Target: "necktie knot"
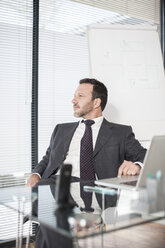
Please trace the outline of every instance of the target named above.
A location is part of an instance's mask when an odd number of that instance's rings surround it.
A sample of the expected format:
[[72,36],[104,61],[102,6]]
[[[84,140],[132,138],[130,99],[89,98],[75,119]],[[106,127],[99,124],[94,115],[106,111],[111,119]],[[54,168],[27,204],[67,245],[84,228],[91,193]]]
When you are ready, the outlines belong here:
[[83,119],[83,123],[87,126],[92,126],[95,122],[92,120],[86,120],[84,121]]

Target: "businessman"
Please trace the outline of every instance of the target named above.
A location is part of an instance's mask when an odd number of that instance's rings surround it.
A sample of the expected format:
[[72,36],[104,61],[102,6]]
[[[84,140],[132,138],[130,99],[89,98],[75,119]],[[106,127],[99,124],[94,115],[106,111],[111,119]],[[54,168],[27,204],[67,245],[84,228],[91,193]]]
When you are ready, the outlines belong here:
[[122,125],[109,122],[103,117],[102,112],[106,106],[108,94],[107,89],[104,84],[95,79],[86,78],[79,81],[79,85],[75,92],[74,97],[72,101],[73,105],[74,116],[82,119],[77,122],[60,124],[56,126],[51,137],[50,144],[45,155],[35,168],[27,181],[27,185],[33,187],[41,179],[47,179],[52,177],[56,174],[58,174],[63,163],[72,163],[73,167],[71,176],[81,178],[81,173],[80,169],[81,165],[81,146],[82,139],[85,134],[87,125],[86,125],[85,120],[92,120],[92,124],[90,124],[93,146],[92,157],[92,161],[87,164],[93,163],[94,178],[100,179],[126,175],[135,175],[139,174],[145,155],[146,151],[135,138],[131,126]]

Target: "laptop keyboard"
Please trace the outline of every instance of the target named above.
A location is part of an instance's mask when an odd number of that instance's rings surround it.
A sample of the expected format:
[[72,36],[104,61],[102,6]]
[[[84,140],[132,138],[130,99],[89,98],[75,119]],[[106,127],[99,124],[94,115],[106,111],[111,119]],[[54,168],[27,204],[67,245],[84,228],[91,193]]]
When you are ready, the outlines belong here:
[[125,182],[121,182],[121,184],[131,185],[132,186],[136,186],[137,182],[137,180],[133,181]]

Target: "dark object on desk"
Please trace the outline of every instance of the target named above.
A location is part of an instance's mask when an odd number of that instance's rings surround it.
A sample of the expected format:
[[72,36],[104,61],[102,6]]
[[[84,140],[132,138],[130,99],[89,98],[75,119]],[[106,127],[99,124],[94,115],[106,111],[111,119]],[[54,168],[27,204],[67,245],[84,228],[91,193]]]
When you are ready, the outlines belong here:
[[63,164],[60,171],[60,175],[57,180],[56,184],[56,188],[55,195],[57,205],[57,209],[72,209],[75,205],[75,203],[70,196],[70,185],[71,179],[72,165],[70,164]]

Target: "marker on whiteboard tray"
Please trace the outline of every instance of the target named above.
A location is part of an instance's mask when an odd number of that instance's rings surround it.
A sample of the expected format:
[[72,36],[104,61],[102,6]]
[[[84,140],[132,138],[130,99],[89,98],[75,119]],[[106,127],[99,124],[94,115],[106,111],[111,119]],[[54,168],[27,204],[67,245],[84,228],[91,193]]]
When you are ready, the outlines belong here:
[[150,173],[148,173],[148,178],[153,179],[154,178],[152,174]]

